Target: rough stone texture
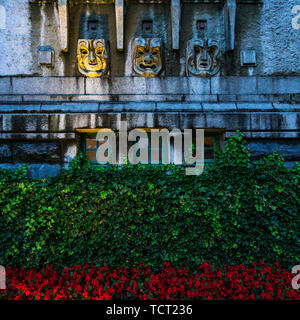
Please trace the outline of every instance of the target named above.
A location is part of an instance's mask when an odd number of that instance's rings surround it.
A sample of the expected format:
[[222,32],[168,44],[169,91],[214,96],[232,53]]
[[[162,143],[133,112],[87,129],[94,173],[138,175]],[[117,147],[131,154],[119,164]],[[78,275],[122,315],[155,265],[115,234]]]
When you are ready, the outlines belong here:
[[48,140],[46,141],[53,140],[64,140],[75,139],[75,132],[60,133],[54,132],[56,133],[0,133],[0,140],[15,140],[13,141],[20,140],[27,140],[31,141],[35,140],[39,142],[43,140]]
[[[50,4],[32,4],[27,0],[10,1],[0,0],[7,12],[6,30],[0,30],[1,51],[0,56],[0,158],[1,167],[16,169],[23,163],[33,163],[29,175],[39,178],[58,173],[62,163],[69,164],[78,152],[78,135],[75,129],[104,127],[119,130],[120,121],[128,121],[128,130],[136,128],[179,128],[183,129],[202,128],[224,133],[226,139],[238,129],[244,132],[255,158],[276,150],[285,155],[289,166],[300,159],[300,75],[299,52],[300,43],[299,30],[292,29],[292,7],[300,3],[296,0],[265,0],[263,5],[249,1],[238,1],[235,51],[224,54],[225,43],[223,7],[222,0],[185,2],[182,6],[182,14],[180,36],[180,50],[172,51],[170,4],[134,4],[130,1],[126,8],[124,53],[117,53],[115,14],[114,4],[101,5],[97,4],[74,6],[70,9],[70,52],[61,54],[58,34],[59,28],[57,6]],[[105,17],[107,25],[102,25],[105,38],[110,42],[111,74],[103,79],[87,79],[77,74],[76,53],[77,40],[80,33],[80,19],[87,9]],[[198,19],[207,21],[207,37],[218,40],[221,51],[221,69],[217,76],[210,78],[187,77],[185,70],[187,41],[197,36],[197,23]],[[144,19],[153,19],[153,36],[163,39],[165,70],[159,78],[132,77],[132,56],[131,45],[132,39],[141,35],[141,26]],[[51,46],[54,50],[54,68],[41,67],[38,62],[38,46]],[[240,67],[240,50],[256,50],[257,66],[253,68]]]
[[[29,10],[29,1],[25,0],[12,1],[0,0],[0,4],[6,9],[6,27],[4,30],[0,30],[0,36],[1,48],[0,57],[1,75],[31,74],[36,72],[33,61],[30,33],[31,23],[29,19],[30,15]],[[12,55],[12,47],[14,53]]]
[[48,113],[77,113],[88,112],[93,113],[98,112],[98,104],[94,103],[89,103],[87,104],[43,104],[41,107],[41,112]]
[[224,111],[236,111],[237,109],[236,104],[234,103],[203,103],[203,107],[204,111],[213,111],[217,112]]
[[155,95],[164,94],[162,95],[171,94],[210,94],[210,79],[190,77],[174,77],[170,78],[168,77],[166,78],[150,78],[146,80],[147,90],[147,94],[157,94]]
[[[115,9],[113,4],[100,5],[92,4],[85,6],[72,6],[70,10],[70,53],[60,54],[61,45],[59,37],[59,17],[57,5],[48,4],[32,4],[27,0],[10,1],[0,0],[0,4],[6,8],[6,29],[0,31],[0,39],[2,46],[0,57],[1,75],[66,75],[71,76],[78,75],[76,68],[76,42],[80,34],[79,26],[81,16],[89,10],[106,16],[108,21],[106,37],[110,41],[111,61],[111,72],[113,76],[131,75],[131,40],[137,36],[141,36],[141,24],[143,19],[153,19],[153,36],[162,38],[165,46],[164,53],[166,65],[165,75],[185,75],[185,50],[187,41],[197,35],[196,28],[196,21],[200,19],[208,20],[207,37],[219,40],[222,53],[225,48],[225,41],[223,7],[220,1],[213,3],[186,3],[182,5],[182,14],[180,36],[180,49],[178,53],[172,50],[172,41],[170,9],[169,4],[136,4],[130,3],[126,6],[125,33],[125,49],[123,55],[117,52]],[[236,47],[233,53],[224,54],[222,58],[222,69],[220,75],[300,75],[299,52],[299,30],[294,30],[291,23],[293,16],[291,11],[292,7],[299,4],[298,0],[264,0],[263,5],[257,4],[250,4],[245,1],[239,3],[237,7],[236,36]],[[49,44],[55,51],[54,68],[42,67],[38,65],[38,47]],[[257,66],[252,70],[246,67],[240,67],[240,50],[255,49],[257,54]],[[10,54],[12,47],[14,54]]]
[[211,80],[211,93],[214,94],[254,94],[258,93],[256,88],[257,86],[255,77],[213,77]]
[[275,141],[268,139],[260,140],[262,139],[258,139],[253,141],[248,141],[248,146],[250,149],[253,159],[256,159],[266,155],[271,154],[275,151],[283,155],[286,161],[293,161],[300,160],[300,144],[299,140],[293,139],[294,140],[288,139],[279,139]]
[[[0,78],[0,94],[10,94],[11,92],[11,87],[10,78],[6,77],[2,78]],[[0,61],[0,67],[1,65],[1,59]],[[1,35],[1,31],[0,33]]]
[[258,94],[274,94],[299,93],[300,87],[300,78],[296,77],[260,77],[257,79],[258,83],[257,82],[258,91],[257,89]]
[[34,114],[26,114],[26,117],[24,117],[24,114],[0,114],[0,131],[5,132],[19,133],[30,132],[43,132],[48,131],[48,118],[46,115]]
[[6,144],[0,143],[0,162],[3,163],[7,163],[12,162],[12,157],[11,146],[10,144]]
[[61,94],[84,94],[84,78],[66,77],[12,77],[12,94],[45,94],[49,95],[54,94],[54,95]]
[[35,113],[40,112],[41,108],[41,106],[40,104],[32,105],[26,104],[22,104],[24,105],[0,105],[0,113]]
[[40,143],[26,143],[18,142],[13,144],[13,160],[18,163],[22,162],[27,163],[46,162],[59,162],[61,157],[60,156],[60,148],[58,143],[51,142],[47,143],[46,142]]
[[255,103],[237,103],[237,109],[241,111],[254,111],[258,110],[269,111],[274,111],[274,107],[273,107],[272,103],[257,103],[253,102]]
[[101,103],[99,106],[99,112],[154,112],[155,110],[155,103],[143,102],[138,102],[140,103],[134,102],[130,102],[126,103],[121,103],[123,104],[117,103]]
[[76,141],[65,141],[62,146],[63,162],[66,163],[70,163],[76,156],[78,150],[77,149],[77,145]]
[[196,111],[202,112],[203,110],[202,104],[200,103],[168,103],[164,102],[162,103],[157,103],[157,106],[156,111],[160,112],[164,111],[166,112],[175,111],[184,112],[188,112],[192,111],[193,112],[198,112]]
[[[215,77],[211,78],[183,77],[168,77],[154,78],[132,77],[92,78],[66,77],[4,77],[0,78],[0,86],[2,80],[3,84],[0,94],[0,97],[15,97],[22,96],[22,101],[27,102],[33,101],[37,102],[44,101],[54,102],[63,101],[123,101],[143,101],[144,98],[149,101],[175,99],[180,101],[191,98],[195,100],[200,99],[203,97],[222,100],[225,102],[242,101],[244,97],[247,101],[256,102],[271,101],[284,102],[299,100],[300,88],[300,76],[288,77],[234,77]],[[12,83],[12,87],[7,84]],[[198,97],[190,97],[194,95]]]
[[259,24],[260,27],[259,34],[261,38],[260,42],[262,55],[260,55],[261,67],[261,74],[271,75],[278,74],[300,74],[299,53],[299,46],[300,42],[299,31],[292,28],[292,15],[291,10],[295,5],[299,5],[299,0],[266,0],[264,5],[261,9],[261,12]]

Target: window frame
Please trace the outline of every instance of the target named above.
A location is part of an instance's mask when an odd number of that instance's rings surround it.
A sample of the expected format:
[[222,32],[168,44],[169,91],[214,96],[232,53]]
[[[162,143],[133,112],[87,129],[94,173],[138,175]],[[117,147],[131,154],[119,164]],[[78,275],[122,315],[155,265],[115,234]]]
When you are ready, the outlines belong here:
[[[204,138],[213,138],[213,146],[205,148],[204,153],[205,155],[205,151],[213,151],[214,159],[205,159],[204,162],[206,164],[215,162],[216,156],[216,150],[222,150],[222,144],[223,132],[219,131],[204,130]],[[79,129],[75,130],[80,134],[80,152],[81,150],[86,157],[88,151],[97,151],[98,142],[96,140],[96,149],[87,149],[86,141],[89,135],[93,134],[96,135],[101,130],[105,131],[112,130],[109,128],[96,128],[94,129]],[[162,128],[136,128],[137,130],[140,129],[144,130],[150,134],[152,129],[164,129]],[[100,164],[96,161],[88,160],[94,166],[105,166],[108,164]],[[148,145],[148,151],[150,154],[151,148],[151,142]],[[160,163],[147,163],[153,165],[162,165],[161,161]],[[151,162],[151,154],[148,158]],[[184,162],[181,166],[185,166]],[[117,141],[118,143],[118,138]],[[119,165],[121,164],[116,164]]]

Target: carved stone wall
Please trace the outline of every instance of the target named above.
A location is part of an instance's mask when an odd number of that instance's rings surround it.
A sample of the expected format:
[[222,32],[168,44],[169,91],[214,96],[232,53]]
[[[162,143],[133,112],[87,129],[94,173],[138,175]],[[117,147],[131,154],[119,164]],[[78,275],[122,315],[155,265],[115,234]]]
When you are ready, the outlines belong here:
[[[124,20],[124,39],[122,39],[122,26],[123,0],[71,0],[69,8],[69,19],[64,15],[63,1],[0,0],[6,11],[6,24],[0,28],[0,146],[0,167],[15,168],[30,162],[32,176],[39,177],[56,174],[63,164],[68,164],[75,156],[79,149],[77,129],[107,127],[115,129],[120,120],[127,120],[130,128],[142,127],[187,128],[202,128],[220,133],[227,138],[239,129],[244,132],[255,158],[277,149],[284,154],[289,165],[300,160],[300,31],[292,28],[292,6],[299,4],[297,0],[237,0],[235,43],[234,50],[229,50],[233,43],[228,41],[227,18],[224,14],[224,0],[182,0],[180,8],[177,0],[167,1],[127,0]],[[86,77],[78,71],[77,58],[78,39],[103,39],[108,56],[109,70],[98,78]],[[135,39],[160,39],[163,69],[152,77],[142,77],[135,72],[132,64]],[[205,68],[205,54],[212,57],[209,45],[218,46],[220,67],[209,74],[194,75],[186,73],[188,43],[203,44],[206,50],[198,49],[203,56],[194,53],[194,58]],[[181,15],[179,39],[177,18],[181,9]],[[60,35],[68,28],[68,37]],[[116,14],[120,19],[116,25]],[[207,39],[205,46],[201,39]]]
[[[162,37],[165,47],[165,76],[176,76],[183,75],[185,68],[185,49],[187,41],[195,36],[197,25],[197,20],[206,20],[208,37],[219,40],[223,55],[222,65],[220,75],[300,75],[299,52],[299,31],[292,28],[292,7],[299,3],[295,0],[265,0],[262,5],[257,1],[238,1],[236,17],[236,46],[234,51],[224,54],[225,46],[224,20],[223,5],[221,1],[182,1],[182,17],[180,27],[180,51],[174,51],[172,47],[172,35],[170,2],[152,4],[135,1],[129,1],[126,7],[124,41],[124,53],[119,53],[117,49],[115,14],[115,7],[111,0],[107,4],[91,3],[86,5],[75,2],[70,6],[69,47],[69,53],[61,53],[59,11],[55,1],[32,1],[27,0],[9,1],[0,0],[0,4],[6,9],[6,28],[0,31],[0,39],[2,47],[0,54],[1,75],[38,75],[79,76],[76,67],[76,46],[79,34],[80,18],[83,13],[96,11],[107,18],[108,24],[107,28],[111,51],[111,76],[129,76],[130,43],[131,39],[142,32],[142,20],[153,20],[153,32],[155,37]],[[40,46],[51,46],[54,51],[53,67],[46,67],[39,64]],[[256,50],[257,66],[253,68],[241,67],[240,61],[241,50]]]

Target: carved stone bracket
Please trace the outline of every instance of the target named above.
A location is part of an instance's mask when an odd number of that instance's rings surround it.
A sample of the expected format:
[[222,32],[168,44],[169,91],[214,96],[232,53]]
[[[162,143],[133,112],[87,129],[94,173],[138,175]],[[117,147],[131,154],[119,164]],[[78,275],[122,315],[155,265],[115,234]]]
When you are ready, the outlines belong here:
[[64,52],[68,52],[68,30],[69,25],[68,8],[68,1],[66,0],[58,0],[58,8],[59,18],[60,36],[61,50]]
[[172,31],[172,46],[173,50],[179,50],[180,42],[180,29],[181,9],[181,5],[180,0],[172,0],[171,3],[171,11]]
[[226,45],[226,51],[230,51],[234,50],[235,46],[235,32],[236,12],[236,0],[225,0],[224,9],[225,25]]
[[124,49],[124,15],[125,7],[124,0],[115,0],[115,12],[116,22],[116,26],[117,50],[119,51],[123,51]]

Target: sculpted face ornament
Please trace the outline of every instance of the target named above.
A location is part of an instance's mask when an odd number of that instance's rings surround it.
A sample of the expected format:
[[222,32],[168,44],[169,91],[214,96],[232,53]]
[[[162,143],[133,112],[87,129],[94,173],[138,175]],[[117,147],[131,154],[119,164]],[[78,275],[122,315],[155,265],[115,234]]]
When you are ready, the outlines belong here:
[[133,57],[133,71],[137,74],[144,77],[154,77],[159,75],[162,70],[162,43],[161,39],[157,38],[138,38],[134,40]]
[[188,41],[187,52],[187,62],[186,67],[187,71],[187,75],[190,75],[202,77],[209,77],[214,75],[218,72],[220,68],[219,53],[220,52],[219,47],[217,41],[214,40],[198,39]]
[[107,74],[108,70],[108,56],[105,44],[105,40],[103,39],[88,40],[84,39],[79,39],[78,42],[77,54],[78,68],[79,72],[84,75],[88,77],[100,77]]

